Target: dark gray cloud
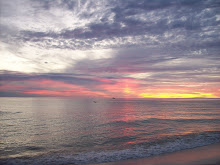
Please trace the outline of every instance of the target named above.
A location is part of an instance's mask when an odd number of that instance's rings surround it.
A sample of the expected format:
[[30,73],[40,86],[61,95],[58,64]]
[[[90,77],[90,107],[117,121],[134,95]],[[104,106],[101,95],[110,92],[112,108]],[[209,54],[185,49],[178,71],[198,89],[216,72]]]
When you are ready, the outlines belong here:
[[[115,78],[94,76],[86,74],[60,73],[47,73],[43,74],[29,73],[16,72],[8,71],[0,71],[0,97],[18,97],[45,96],[51,96],[49,91],[58,92],[64,95],[65,92],[70,93],[70,92],[74,95],[78,95],[82,92],[89,92],[87,93],[96,92],[105,92],[107,91],[98,87],[101,85],[112,85],[116,84]],[[48,94],[35,93],[35,91],[48,91]],[[58,86],[53,86],[53,84],[58,84]],[[49,84],[49,87],[47,83],[51,84],[51,87]]]
[[[37,80],[37,81],[44,80],[49,80],[66,82],[66,83],[78,85],[87,86],[87,87],[90,85],[99,85],[104,83],[100,80],[95,78],[96,77],[90,77],[89,79],[89,76],[85,74],[76,74],[70,73],[72,74],[64,73],[44,73],[46,74],[26,73],[6,71],[0,71],[0,79],[2,82],[5,81],[18,81]],[[113,83],[112,81],[111,83]]]
[[[104,59],[96,60],[84,59],[75,64],[73,68],[68,68],[66,72],[71,72],[74,70],[82,73],[99,74],[97,75],[113,74],[117,77],[124,78],[134,74],[143,73],[148,73],[149,75],[146,79],[147,81],[154,82],[158,81],[163,82],[179,82],[183,81],[204,82],[219,82],[220,66],[219,57],[215,57],[209,56],[210,57],[202,56],[187,56],[175,55],[176,52],[170,53],[156,49],[143,49],[139,48],[137,49],[128,49],[122,50],[118,52],[110,59]],[[146,78],[139,78],[144,80]]]
[[[166,46],[167,42],[171,44],[177,44],[190,47],[194,47],[193,43],[197,42],[197,46],[204,47],[204,46],[219,47],[219,28],[218,28],[220,21],[218,17],[220,9],[219,1],[215,0],[206,1],[196,0],[190,1],[186,0],[176,1],[170,0],[166,1],[158,0],[154,1],[148,0],[139,1],[129,0],[127,1],[109,1],[108,4],[102,7],[109,6],[104,14],[100,14],[95,5],[98,1],[93,2],[89,1],[80,1],[81,6],[86,5],[88,11],[86,10],[78,14],[78,18],[86,20],[90,18],[101,16],[99,20],[95,19],[87,23],[82,27],[73,28],[69,27],[68,29],[64,28],[59,31],[43,31],[21,30],[19,34],[15,37],[17,41],[21,39],[25,42],[38,42],[42,46],[49,47],[75,49],[86,48],[90,49],[95,46],[99,46],[104,48],[108,47],[112,48],[118,45],[120,41],[125,42],[124,47],[136,46],[141,44],[145,45],[150,43],[155,46]],[[63,0],[54,2],[48,1],[39,1],[40,6],[36,6],[48,10],[54,6],[63,8],[72,11],[79,5],[79,1],[67,1]],[[141,37],[142,43],[138,42],[134,37]],[[181,40],[176,41],[174,36],[181,38]],[[132,37],[130,42],[126,42],[128,37]],[[59,44],[66,40],[68,44]],[[116,41],[116,43],[107,44],[110,41]],[[154,37],[157,41],[153,41],[150,37]],[[100,41],[108,42],[100,45]],[[112,14],[111,22],[109,18]],[[51,38],[54,42],[50,42]]]

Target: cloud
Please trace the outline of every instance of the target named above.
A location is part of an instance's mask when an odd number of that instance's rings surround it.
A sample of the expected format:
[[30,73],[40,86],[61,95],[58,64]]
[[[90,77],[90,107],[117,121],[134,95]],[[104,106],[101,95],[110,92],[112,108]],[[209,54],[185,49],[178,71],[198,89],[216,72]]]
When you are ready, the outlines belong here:
[[[0,66],[0,70],[6,70],[0,74],[2,81],[22,86],[21,82],[24,81],[30,90],[42,90],[37,93],[42,96],[53,82],[61,85],[63,90],[65,85],[69,86],[69,90],[74,90],[78,87],[83,91],[111,93],[108,88],[119,92],[130,91],[131,95],[139,95],[141,90],[151,87],[160,88],[165,84],[167,86],[196,85],[192,83],[198,83],[201,87],[206,83],[209,89],[211,83],[214,87],[219,81],[219,69],[220,35],[219,31],[220,17],[220,4],[218,0],[210,0],[206,1],[196,0],[153,0],[142,0],[138,1],[132,0],[111,0],[107,1],[97,0],[22,0],[6,1],[0,0],[0,30],[1,28],[0,39],[1,46],[0,53],[1,59]],[[47,82],[44,80],[50,80],[44,88],[37,89],[37,85],[41,84],[40,81]],[[57,93],[54,87],[51,95]],[[61,95],[62,91],[60,86],[58,95]],[[39,82],[34,86],[33,81]],[[135,87],[139,93],[133,91]],[[118,89],[120,85],[124,89]],[[24,91],[29,92],[25,87]]]
[[[116,53],[112,58],[95,60],[83,59],[77,62],[72,68],[68,68],[67,71],[70,72],[74,70],[83,73],[87,73],[100,76],[107,75],[115,75],[112,77],[119,78],[125,78],[127,77],[143,79],[144,81],[151,82],[191,82],[212,82],[219,83],[220,63],[215,58],[203,56],[176,56],[174,51],[174,54],[167,54],[159,49],[139,49],[127,49],[116,52]],[[146,74],[148,76],[142,76]]]
[[216,81],[198,81],[194,82],[189,75],[185,76],[186,81],[182,81],[183,77],[179,77],[178,73],[174,74],[169,74],[167,73],[159,75],[158,73],[153,75],[149,74],[147,78],[143,77],[143,78],[137,77],[127,78],[122,75],[116,78],[112,77],[106,77],[90,75],[70,74],[60,74],[56,73],[44,74],[26,74],[17,72],[3,71],[0,73],[1,81],[0,92],[0,96],[45,96],[56,96],[79,97],[110,97],[114,96],[121,97],[148,97],[152,96],[165,97],[165,94],[169,95],[173,97],[177,96],[182,97],[188,96],[199,97],[219,97],[218,87],[220,86],[216,84]]
[[53,73],[37,74],[33,73],[27,74],[19,72],[3,71],[0,72],[1,76],[1,80],[4,81],[17,81],[36,80],[43,80],[45,79],[58,81],[62,81],[67,83],[80,85],[99,84],[103,82],[99,80],[92,77],[89,77],[89,75],[77,74],[70,73],[72,74],[65,73],[67,74],[61,73]]
[[4,71],[0,71],[1,83],[1,87],[0,91],[2,92],[2,96],[12,95],[12,93],[15,93],[15,96],[24,94],[25,97],[27,94],[35,96],[73,96],[80,95],[80,93],[85,96],[90,95],[90,96],[95,95],[95,96],[100,95],[106,95],[102,91],[102,89],[95,88],[98,86],[104,84],[112,84],[116,83],[113,80],[100,78],[98,77],[93,77],[89,75],[75,74],[52,73],[42,74],[33,74],[35,73],[30,74],[18,72]]
[[[168,43],[172,44],[176,42],[180,45],[185,45],[192,48],[192,42],[199,41],[199,44],[207,45],[205,39],[210,38],[211,45],[215,44],[219,37],[210,34],[216,31],[215,27],[219,25],[218,14],[219,5],[217,1],[143,1],[138,2],[134,1],[112,1],[104,2],[96,0],[97,1],[56,1],[52,3],[49,1],[35,1],[34,5],[29,5],[30,10],[37,14],[27,17],[22,15],[25,20],[19,20],[31,23],[27,19],[35,16],[35,21],[39,19],[40,22],[31,22],[32,26],[33,27],[16,27],[21,29],[17,36],[15,36],[16,40],[22,40],[22,42],[29,42],[38,43],[43,42],[45,47],[76,49],[90,49],[96,46],[105,47],[105,45],[101,45],[100,41],[109,42],[113,41],[113,43],[108,44],[108,48],[116,47],[121,41],[125,42],[124,47],[135,46],[142,44],[148,44],[166,46],[168,41]],[[65,22],[61,21],[62,17],[66,17]],[[130,42],[126,42],[128,37],[131,37]],[[76,26],[76,19],[80,25],[81,26]],[[177,37],[182,38],[182,40],[176,41]],[[65,41],[70,44],[60,44]],[[43,18],[42,16],[47,14],[47,17]],[[78,9],[80,2],[81,10]],[[62,12],[62,16],[58,12]],[[20,22],[16,24],[20,26]],[[138,42],[136,38],[140,38]],[[52,38],[53,42],[49,42]],[[35,24],[40,27],[37,28]],[[42,11],[40,13],[36,11]],[[36,28],[34,31],[34,25]]]

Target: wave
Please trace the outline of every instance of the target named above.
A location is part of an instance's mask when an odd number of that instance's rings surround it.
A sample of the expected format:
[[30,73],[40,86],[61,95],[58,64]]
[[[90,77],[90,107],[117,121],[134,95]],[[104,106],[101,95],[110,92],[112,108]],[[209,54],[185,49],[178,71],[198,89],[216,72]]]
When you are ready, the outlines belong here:
[[148,120],[139,121],[145,123],[159,121],[176,122],[191,123],[195,123],[193,122],[198,123],[204,123],[208,122],[206,123],[213,122],[220,122],[220,119],[215,118],[217,119],[162,119],[156,118],[152,118]]
[[124,121],[115,121],[107,123],[101,124],[95,127],[99,127],[116,126],[137,126],[147,123],[162,123],[167,122],[167,123],[171,122],[184,123],[217,123],[219,122],[220,124],[220,119],[216,118],[217,119],[166,119],[154,118],[150,118],[146,120]]
[[4,159],[0,159],[0,163],[7,165],[11,164],[15,164],[19,165],[28,164],[32,165],[43,164],[41,165],[48,164],[60,165],[69,164],[86,164],[99,163],[119,161],[121,160],[141,158],[167,153],[203,146],[211,144],[220,142],[220,131],[213,131],[211,132],[206,132],[199,134],[191,134],[180,136],[174,136],[168,139],[160,140],[149,143],[145,143],[139,144],[131,148],[121,150],[117,150],[93,152],[77,153],[79,154],[69,153],[55,153],[46,155],[42,155],[38,157],[32,157]]
[[21,112],[14,112],[4,111],[0,111],[0,115],[10,114],[14,114],[23,113]]

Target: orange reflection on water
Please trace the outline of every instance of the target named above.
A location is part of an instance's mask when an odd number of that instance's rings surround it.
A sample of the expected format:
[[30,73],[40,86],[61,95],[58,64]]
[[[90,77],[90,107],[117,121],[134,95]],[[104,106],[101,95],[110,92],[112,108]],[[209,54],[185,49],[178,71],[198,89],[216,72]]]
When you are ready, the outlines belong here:
[[[122,139],[123,139],[123,145],[126,146],[130,144],[135,144],[136,142],[137,144],[136,139],[132,139],[131,137],[134,137],[136,133],[136,129],[137,127],[133,124],[137,119],[134,104],[133,104],[125,99],[124,98],[121,105],[120,103],[120,107],[116,107],[118,108],[117,113],[117,119],[115,119],[115,121],[119,121],[119,124],[115,125],[112,126],[112,132]],[[115,113],[110,113],[114,116],[110,117],[111,118],[115,118]],[[116,102],[118,101],[117,99]]]

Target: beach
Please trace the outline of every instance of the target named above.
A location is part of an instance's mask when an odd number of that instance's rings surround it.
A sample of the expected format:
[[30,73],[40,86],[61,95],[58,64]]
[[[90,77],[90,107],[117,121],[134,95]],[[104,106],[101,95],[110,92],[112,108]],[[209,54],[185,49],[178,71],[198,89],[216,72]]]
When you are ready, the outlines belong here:
[[220,163],[220,143],[216,143],[218,144],[213,144],[205,146],[195,148],[191,149],[183,150],[171,153],[161,154],[163,155],[154,156],[146,158],[130,160],[121,161],[117,162],[106,163],[96,164],[94,165],[219,165]]

